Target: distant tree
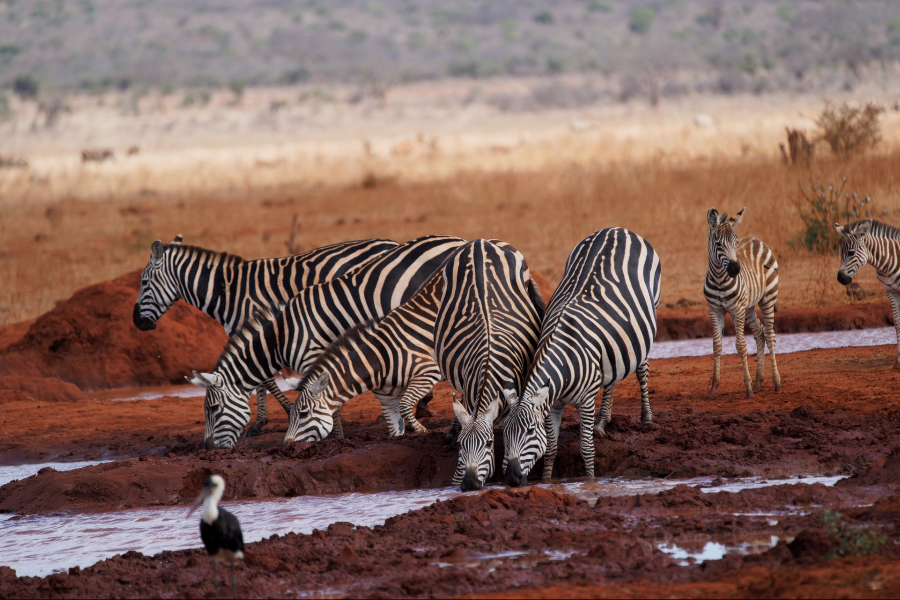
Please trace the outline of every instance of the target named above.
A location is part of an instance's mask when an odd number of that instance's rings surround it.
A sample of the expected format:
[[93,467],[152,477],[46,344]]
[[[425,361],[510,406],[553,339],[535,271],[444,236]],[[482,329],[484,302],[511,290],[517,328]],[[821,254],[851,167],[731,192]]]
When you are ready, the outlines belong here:
[[636,8],[631,11],[629,15],[629,29],[634,33],[641,35],[646,35],[649,31],[655,16],[655,12],[649,8]]
[[39,84],[35,78],[30,75],[21,75],[16,77],[13,83],[13,90],[22,100],[33,100],[37,98],[39,91]]

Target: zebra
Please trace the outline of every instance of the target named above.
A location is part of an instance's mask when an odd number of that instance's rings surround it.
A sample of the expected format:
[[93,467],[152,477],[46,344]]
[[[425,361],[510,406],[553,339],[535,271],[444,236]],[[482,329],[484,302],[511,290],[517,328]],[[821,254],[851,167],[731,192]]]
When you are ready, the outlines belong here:
[[867,263],[875,268],[877,277],[884,287],[891,305],[898,346],[897,358],[893,369],[900,369],[900,229],[878,221],[869,219],[856,221],[844,226],[835,223],[836,232],[842,236],[841,247],[841,264],[836,277],[841,285],[849,285],[860,268]]
[[588,477],[594,477],[595,396],[603,388],[603,398],[595,432],[602,436],[611,417],[612,398],[615,384],[634,372],[640,384],[642,424],[649,425],[652,420],[649,398],[649,369],[647,358],[657,331],[656,311],[659,305],[661,268],[658,255],[647,241],[629,230],[613,226],[594,233],[575,246],[567,260],[562,280],[551,298],[543,324],[538,347],[521,396],[516,395],[514,381],[504,385],[504,402],[509,406],[509,415],[502,427],[504,439],[504,481],[511,486],[524,485],[537,460],[544,456],[543,480],[550,479],[555,459],[563,410],[567,404],[576,407],[579,416],[580,448]]
[[[428,431],[415,419],[414,410],[417,404],[443,376],[434,358],[434,324],[444,287],[443,272],[438,272],[408,301],[392,311],[380,321],[368,321],[346,332],[307,370],[302,379],[288,379],[290,386],[301,390],[292,410],[285,446],[297,441],[318,441],[331,431],[331,413],[337,411],[345,402],[367,390],[373,390],[380,401],[391,436],[403,435],[407,423],[416,433]],[[537,285],[526,269],[529,293],[542,318],[544,307]],[[510,245],[497,239],[490,242],[514,252],[524,264],[524,258]]]
[[[399,244],[391,240],[375,239],[336,243],[290,257],[247,261],[240,257],[184,244],[180,233],[166,246],[159,239],[151,245],[151,257],[142,274],[139,294],[133,310],[133,324],[142,331],[153,330],[162,316],[179,298],[218,320],[229,336],[257,309],[285,302],[295,295],[300,289],[342,276],[366,264]],[[257,420],[248,431],[247,436],[258,435],[268,422],[265,392],[271,393],[289,414],[291,404],[272,379],[268,379],[257,390]]]
[[316,442],[327,436],[333,428],[332,418],[348,400],[370,389],[381,403],[384,416],[392,436],[404,435],[406,423],[418,433],[428,431],[415,417],[415,406],[444,377],[433,357],[433,327],[443,288],[443,280],[438,272],[411,299],[379,320],[368,320],[348,330],[329,347],[307,370],[302,379],[288,379],[288,384],[300,391],[290,414],[290,423],[284,442],[286,446],[296,441]]
[[205,413],[205,444],[208,449],[233,448],[240,433],[249,421],[248,399],[251,392],[282,368],[290,367],[302,375],[315,361],[344,331],[368,319],[379,319],[414,295],[455,249],[465,243],[463,239],[447,236],[426,236],[397,246],[368,264],[343,277],[303,289],[282,307],[260,309],[230,339],[212,373],[194,373],[191,383],[206,388]]
[[506,412],[500,398],[506,380],[520,386],[537,346],[544,304],[535,297],[527,265],[519,254],[486,240],[477,240],[460,248],[442,268],[444,291],[434,325],[434,356],[445,378],[461,395],[460,399],[453,393],[453,409],[459,428],[459,455],[452,482],[464,491],[481,488],[494,471],[494,422]]
[[[742,362],[746,397],[751,398],[754,391],[760,391],[764,376],[765,347],[768,346],[771,362],[773,380],[776,391],[781,389],[781,380],[777,365],[775,347],[774,317],[778,293],[778,263],[772,251],[760,240],[750,237],[739,240],[733,229],[742,221],[745,207],[729,219],[727,213],[719,214],[715,208],[710,208],[706,216],[709,225],[708,246],[708,269],[703,289],[713,327],[714,368],[708,398],[715,397],[720,380],[722,338],[726,311],[733,317],[736,333],[736,348]],[[749,325],[757,346],[757,369],[755,383],[751,382],[746,343],[744,338],[745,324]],[[763,325],[761,328],[755,309],[757,303],[761,309]]]

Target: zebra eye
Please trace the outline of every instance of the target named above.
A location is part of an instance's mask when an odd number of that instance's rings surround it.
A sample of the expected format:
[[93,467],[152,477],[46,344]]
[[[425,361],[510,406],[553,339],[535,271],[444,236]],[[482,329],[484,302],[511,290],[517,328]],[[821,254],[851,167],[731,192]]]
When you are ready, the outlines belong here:
[[854,256],[856,251],[854,250],[856,249],[850,249],[847,251],[847,255],[850,257]]
[[535,432],[535,428],[533,427],[529,427],[527,433],[529,435],[533,435]]
[[493,444],[493,440],[492,439],[488,439],[486,442],[485,447],[487,448],[491,448]]
[[304,410],[299,413],[300,418],[306,419],[309,415],[309,411],[308,410]]

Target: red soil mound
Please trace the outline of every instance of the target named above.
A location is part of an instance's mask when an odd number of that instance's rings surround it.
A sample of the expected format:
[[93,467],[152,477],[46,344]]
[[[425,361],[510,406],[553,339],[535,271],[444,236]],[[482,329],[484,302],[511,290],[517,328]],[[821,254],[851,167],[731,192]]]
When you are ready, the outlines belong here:
[[82,400],[86,397],[77,386],[54,378],[32,378],[9,376],[0,376],[0,404],[19,401],[49,401],[53,402]]
[[140,270],[114,280],[93,285],[78,291],[71,298],[37,319],[23,336],[0,354],[0,373],[28,377],[53,377],[75,384],[84,390],[180,382],[191,369],[208,370],[212,368],[226,340],[222,327],[211,318],[181,302],[172,307],[153,332],[141,332],[132,324],[132,313],[140,282]]

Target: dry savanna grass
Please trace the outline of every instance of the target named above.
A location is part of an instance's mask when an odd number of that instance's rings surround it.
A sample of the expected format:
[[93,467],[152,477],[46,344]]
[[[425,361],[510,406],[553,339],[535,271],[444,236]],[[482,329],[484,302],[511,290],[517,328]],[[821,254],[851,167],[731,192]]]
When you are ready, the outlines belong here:
[[[879,210],[887,209],[886,221],[900,225],[900,152],[893,151],[840,162],[831,158],[817,161],[810,171],[784,167],[773,157],[692,160],[677,162],[650,159],[598,165],[555,163],[528,171],[470,171],[424,181],[374,175],[353,182],[312,185],[293,183],[263,185],[251,190],[214,187],[157,193],[124,193],[97,203],[69,197],[51,201],[5,202],[0,238],[0,256],[5,284],[0,290],[0,323],[10,323],[33,318],[81,287],[144,266],[152,240],[184,233],[186,243],[237,253],[249,258],[284,255],[293,215],[299,214],[301,247],[308,248],[336,241],[376,236],[404,240],[431,233],[455,234],[465,238],[498,237],[522,249],[532,266],[554,283],[560,279],[568,251],[589,232],[612,225],[624,226],[646,237],[660,253],[663,266],[663,304],[686,301],[702,303],[702,282],[706,268],[706,212],[710,205],[731,213],[746,205],[748,209],[739,233],[758,237],[770,244],[780,259],[782,308],[848,302],[835,278],[839,257],[811,255],[789,244],[803,227],[796,206],[799,183],[836,181],[847,176],[848,188],[871,196]],[[870,269],[862,272],[860,284],[881,296],[881,288]]]

